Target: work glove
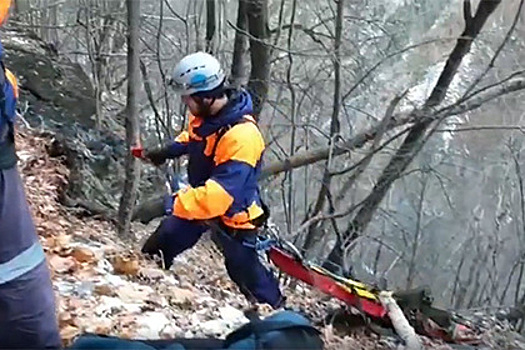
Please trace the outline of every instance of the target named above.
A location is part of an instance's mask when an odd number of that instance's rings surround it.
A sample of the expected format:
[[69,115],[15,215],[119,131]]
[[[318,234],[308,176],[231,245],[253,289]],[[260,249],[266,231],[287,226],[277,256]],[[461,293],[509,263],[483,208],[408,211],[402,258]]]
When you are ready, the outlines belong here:
[[150,161],[153,165],[158,166],[164,164],[169,157],[169,150],[165,147],[163,148],[157,148],[150,150],[145,150],[144,154],[144,158],[145,158]]

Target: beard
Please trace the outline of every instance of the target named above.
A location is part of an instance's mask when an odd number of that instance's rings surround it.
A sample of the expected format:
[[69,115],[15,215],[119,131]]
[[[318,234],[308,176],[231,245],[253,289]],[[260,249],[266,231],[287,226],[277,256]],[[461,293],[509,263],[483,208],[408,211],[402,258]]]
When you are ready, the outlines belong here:
[[203,101],[204,100],[200,98],[196,99],[197,105],[195,109],[191,107],[190,111],[194,116],[205,119],[206,118],[208,118],[212,116],[211,111],[211,105],[213,104],[214,100],[210,103],[207,103]]

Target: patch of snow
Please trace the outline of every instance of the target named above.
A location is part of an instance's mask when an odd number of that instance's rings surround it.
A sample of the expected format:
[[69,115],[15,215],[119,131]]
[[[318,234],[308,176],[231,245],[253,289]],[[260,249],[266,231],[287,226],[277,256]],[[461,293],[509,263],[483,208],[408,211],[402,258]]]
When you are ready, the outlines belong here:
[[147,312],[141,315],[137,320],[137,326],[136,337],[140,338],[149,339],[159,339],[162,333],[166,331],[170,327],[174,327],[169,319],[161,312],[155,312]]
[[220,317],[226,322],[230,325],[230,328],[235,328],[244,324],[248,323],[249,321],[245,316],[243,312],[231,306],[224,306],[226,307],[219,308]]

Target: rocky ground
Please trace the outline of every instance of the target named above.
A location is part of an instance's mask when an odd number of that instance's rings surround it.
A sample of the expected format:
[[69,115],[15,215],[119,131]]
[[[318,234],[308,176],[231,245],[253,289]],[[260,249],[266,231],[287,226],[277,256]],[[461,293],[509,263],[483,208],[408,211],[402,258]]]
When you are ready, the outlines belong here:
[[[149,226],[134,224],[133,229],[136,239],[122,239],[117,236],[113,225],[101,219],[83,216],[83,212],[64,208],[59,204],[58,197],[68,180],[69,172],[60,158],[51,158],[45,149],[51,142],[48,136],[38,136],[26,130],[18,135],[20,167],[40,237],[46,251],[56,292],[58,313],[62,337],[65,344],[69,344],[77,335],[87,332],[114,335],[126,338],[147,338],[151,339],[180,337],[223,336],[247,321],[242,312],[248,305],[227,276],[220,256],[209,239],[204,239],[192,250],[179,257],[173,269],[167,272],[157,268],[154,262],[146,260],[138,253],[139,244],[155,226],[156,221]],[[283,279],[283,286],[290,305],[306,312],[319,327],[329,350],[342,349],[395,349],[396,341],[391,338],[380,338],[362,330],[355,330],[351,333],[343,332],[332,326],[324,323],[327,310],[339,307],[338,303],[299,283],[293,283]],[[511,344],[505,338],[491,348],[519,349],[517,345],[522,338],[515,338]],[[445,345],[423,338],[426,349],[450,349]],[[272,311],[262,308],[263,315]]]

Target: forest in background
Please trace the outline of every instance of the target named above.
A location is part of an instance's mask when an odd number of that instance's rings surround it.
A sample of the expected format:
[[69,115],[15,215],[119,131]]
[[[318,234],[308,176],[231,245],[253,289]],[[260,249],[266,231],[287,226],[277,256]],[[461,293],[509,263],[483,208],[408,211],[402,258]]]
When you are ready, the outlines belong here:
[[[329,260],[350,269],[357,278],[386,279],[389,288],[408,288],[429,284],[439,304],[457,309],[507,305],[522,307],[525,303],[525,197],[523,181],[524,132],[523,117],[525,18],[522,1],[396,0],[355,1],[239,0],[135,1],[113,0],[16,0],[11,24],[35,33],[55,52],[78,63],[91,79],[95,112],[92,118],[96,130],[107,130],[129,140],[140,137],[146,146],[158,146],[184,127],[185,116],[178,97],[165,84],[178,58],[201,49],[216,54],[229,72],[232,84],[246,87],[255,95],[259,121],[267,142],[263,191],[282,234],[302,248],[312,260]],[[139,203],[162,187],[157,171],[142,166],[141,175],[152,184],[136,192]],[[128,71],[129,48],[127,32],[130,24],[136,34],[135,52],[139,53],[134,72]],[[136,110],[129,113],[129,86],[134,86]],[[130,12],[136,17],[127,16],[133,4],[141,9]],[[129,119],[137,117],[130,135]],[[120,195],[122,186],[107,189]],[[105,204],[117,210],[118,202]]]

